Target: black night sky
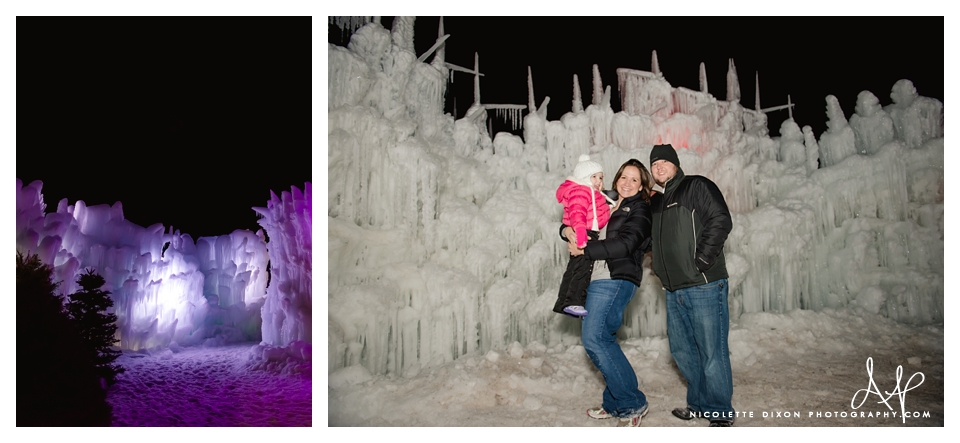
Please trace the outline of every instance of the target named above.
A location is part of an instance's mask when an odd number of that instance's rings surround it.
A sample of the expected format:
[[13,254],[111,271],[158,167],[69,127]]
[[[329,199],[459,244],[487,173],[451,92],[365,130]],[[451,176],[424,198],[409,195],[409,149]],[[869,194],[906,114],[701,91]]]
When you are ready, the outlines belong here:
[[[627,68],[651,71],[651,52],[656,49],[661,72],[672,86],[699,91],[699,65],[705,62],[710,95],[725,101],[728,59],[734,58],[741,90],[741,105],[753,110],[755,106],[756,75],[759,71],[761,109],[786,104],[788,93],[795,106],[793,116],[800,127],[810,125],[818,138],[826,128],[826,95],[836,95],[848,120],[854,112],[858,93],[869,89],[885,106],[891,103],[890,91],[896,80],[910,79],[920,95],[944,100],[944,17],[935,17],[444,17],[444,34],[451,34],[446,43],[446,62],[473,69],[475,52],[479,53],[482,103],[527,104],[527,66],[532,69],[537,107],[549,95],[548,120],[557,120],[571,108],[574,73],[578,76],[584,107],[589,106],[592,92],[592,65],[598,64],[604,87],[612,85],[611,107],[620,112],[616,68]],[[473,99],[473,75],[456,71],[446,99],[448,113],[452,113],[455,97],[458,118],[463,116]],[[431,47],[437,38],[438,17],[416,17],[415,42],[418,57]],[[768,113],[770,136],[778,136],[781,123],[789,116],[785,109]],[[347,42],[337,26],[329,25],[328,41],[342,46]],[[382,17],[381,23],[390,30],[394,17]],[[494,124],[494,131],[509,130],[508,126]]]
[[194,237],[228,234],[235,229],[260,230],[253,206],[266,206],[271,190],[277,193],[311,181],[311,18],[303,17],[17,17],[17,143],[16,174],[25,184],[41,179],[48,213],[54,211],[59,200],[66,197],[71,205],[81,199],[88,205],[122,203],[126,219],[145,227],[159,222]]
[[[144,227],[160,222],[196,237],[224,234],[238,228],[259,230],[252,206],[265,206],[271,190],[278,193],[311,180],[311,56],[324,57],[326,51],[312,51],[310,17],[17,17],[17,143],[16,174],[25,184],[40,179],[49,212],[64,197],[73,205],[80,198],[90,205],[122,201],[126,218]],[[621,110],[616,88],[616,68],[650,69],[651,50],[656,49],[661,70],[672,86],[699,90],[699,62],[706,64],[710,94],[725,100],[727,59],[735,59],[744,107],[754,108],[755,73],[759,70],[762,108],[785,104],[788,93],[795,104],[793,120],[820,135],[825,129],[825,96],[835,94],[849,119],[860,91],[869,89],[886,106],[891,86],[902,77],[912,80],[920,95],[944,100],[944,18],[932,17],[445,17],[446,61],[472,69],[475,51],[480,54],[482,103],[527,104],[527,65],[532,68],[537,106],[550,95],[548,119],[557,120],[571,108],[573,73],[578,75],[585,106],[590,104],[592,65],[598,63],[604,84],[613,86],[612,108]],[[447,111],[461,117],[473,99],[473,83],[471,75],[457,72],[447,94]],[[435,43],[438,17],[417,17],[415,42],[418,56]],[[787,110],[769,113],[771,135],[776,137]],[[328,42],[346,45],[342,31],[329,24]],[[383,17],[382,23],[389,29],[393,17]]]

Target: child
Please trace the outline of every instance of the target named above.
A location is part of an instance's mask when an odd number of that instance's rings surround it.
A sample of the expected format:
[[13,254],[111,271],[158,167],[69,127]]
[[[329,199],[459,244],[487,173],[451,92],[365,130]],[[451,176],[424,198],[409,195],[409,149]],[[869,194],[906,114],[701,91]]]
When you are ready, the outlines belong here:
[[[598,239],[600,229],[605,227],[610,217],[610,208],[607,203],[607,198],[602,192],[603,170],[599,163],[590,160],[590,156],[585,154],[580,156],[578,164],[574,170],[573,176],[567,178],[557,189],[556,198],[564,207],[563,224],[571,227],[575,230],[577,247],[584,248],[589,238]],[[564,313],[577,317],[582,317],[588,314],[584,307],[587,289],[592,273],[593,261],[581,255],[576,257],[571,256],[562,280],[557,302],[553,310],[558,313]]]

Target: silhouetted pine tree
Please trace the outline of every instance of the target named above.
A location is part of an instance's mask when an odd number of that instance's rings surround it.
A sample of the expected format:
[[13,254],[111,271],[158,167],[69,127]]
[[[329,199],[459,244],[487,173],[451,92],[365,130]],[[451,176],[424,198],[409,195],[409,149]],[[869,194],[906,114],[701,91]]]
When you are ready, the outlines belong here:
[[106,401],[106,392],[101,388],[100,377],[89,358],[89,354],[63,306],[63,298],[56,294],[57,283],[52,281],[53,271],[50,266],[41,262],[36,255],[25,257],[18,251],[16,273],[16,391],[17,401],[16,420],[17,426],[109,426],[111,422],[111,407]]
[[69,295],[67,310],[90,354],[90,358],[99,373],[110,385],[116,381],[116,375],[125,371],[123,367],[112,363],[120,356],[121,351],[111,348],[115,343],[115,338],[117,315],[105,311],[114,305],[109,292],[100,290],[105,283],[104,277],[89,269],[80,275],[77,281],[81,289],[75,293]]

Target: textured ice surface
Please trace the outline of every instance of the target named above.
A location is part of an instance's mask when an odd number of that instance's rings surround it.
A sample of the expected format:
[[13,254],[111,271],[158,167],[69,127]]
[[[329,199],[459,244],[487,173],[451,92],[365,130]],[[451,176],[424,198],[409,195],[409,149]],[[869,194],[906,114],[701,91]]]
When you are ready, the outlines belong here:
[[[549,348],[579,342],[579,324],[550,310],[568,254],[557,234],[561,208],[551,201],[552,192],[583,153],[590,153],[611,177],[623,162],[633,157],[647,163],[653,144],[673,143],[685,173],[704,175],[718,183],[733,214],[734,228],[725,246],[731,286],[731,316],[846,307],[855,299],[862,308],[902,322],[925,324],[943,322],[943,104],[931,98],[918,105],[905,84],[894,86],[899,112],[887,111],[863,93],[855,125],[848,123],[833,98],[826,98],[830,129],[818,139],[799,122],[785,122],[785,137],[768,138],[765,114],[739,106],[739,84],[727,84],[728,101],[672,84],[658,72],[617,69],[622,111],[612,110],[595,69],[593,104],[553,122],[545,119],[545,103],[525,113],[522,139],[509,134],[487,134],[486,111],[475,103],[472,114],[458,120],[432,114],[442,107],[442,93],[404,86],[437,67],[415,62],[416,55],[395,44],[373,64],[366,55],[331,45],[329,52],[328,276],[329,280],[328,370],[361,364],[369,373],[412,376],[475,352],[502,351],[511,343],[542,343]],[[624,314],[623,339],[665,335],[664,291],[646,259],[642,284]],[[356,33],[389,33],[373,22]],[[736,83],[736,70],[731,60],[727,81]],[[922,133],[919,142],[902,140]]]
[[272,346],[285,346],[295,341],[311,342],[312,332],[312,226],[311,204],[312,187],[308,181],[302,191],[294,186],[289,192],[284,190],[279,198],[273,191],[266,207],[253,208],[263,217],[257,222],[265,229],[270,240],[266,245],[270,257],[271,281],[267,289],[262,311],[262,341]]
[[[944,425],[944,327],[907,325],[876,315],[845,310],[798,310],[785,313],[749,313],[732,322],[729,341],[734,382],[733,408],[742,414],[736,421],[737,427],[935,427]],[[339,369],[329,374],[329,426],[476,426],[476,432],[500,436],[518,431],[501,427],[617,427],[616,420],[591,420],[584,411],[600,405],[605,381],[578,344],[548,346],[534,340],[525,345],[514,342],[497,351],[476,352],[405,378],[374,374],[359,365]],[[673,364],[666,335],[623,339],[619,343],[634,369],[651,408],[643,420],[644,432],[664,432],[659,427],[706,427],[706,420],[679,421],[670,411],[685,404],[686,384]],[[919,411],[921,416],[902,420],[898,396],[889,399],[893,412],[874,395],[858,410],[850,409],[852,395],[869,384],[865,364],[867,357],[872,358],[875,383],[881,390],[892,391],[898,366],[902,367],[901,388],[918,371],[926,377],[918,387],[919,375],[910,382],[914,388],[904,398],[907,411]],[[863,412],[865,417],[850,418],[852,412]],[[528,431],[541,436],[542,429]]]
[[[244,426],[310,426],[312,422],[312,382],[309,369],[309,360],[293,357],[282,348],[246,345],[215,347],[172,348],[152,353],[125,353],[116,361],[127,370],[118,376],[118,382],[109,388],[107,400],[113,407],[113,426],[212,426],[221,427]],[[265,358],[265,351],[284,354],[282,360],[276,356]]]

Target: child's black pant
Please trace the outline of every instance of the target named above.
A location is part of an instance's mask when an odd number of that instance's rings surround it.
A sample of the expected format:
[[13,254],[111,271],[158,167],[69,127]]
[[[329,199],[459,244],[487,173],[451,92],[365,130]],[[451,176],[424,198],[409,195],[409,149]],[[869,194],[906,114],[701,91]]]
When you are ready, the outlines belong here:
[[[565,314],[563,308],[570,306],[584,306],[587,295],[587,288],[590,282],[593,269],[594,261],[589,259],[584,255],[578,256],[571,256],[561,282],[558,299],[553,309],[554,312]],[[588,231],[587,233],[590,240],[596,240],[600,237],[598,231]]]

